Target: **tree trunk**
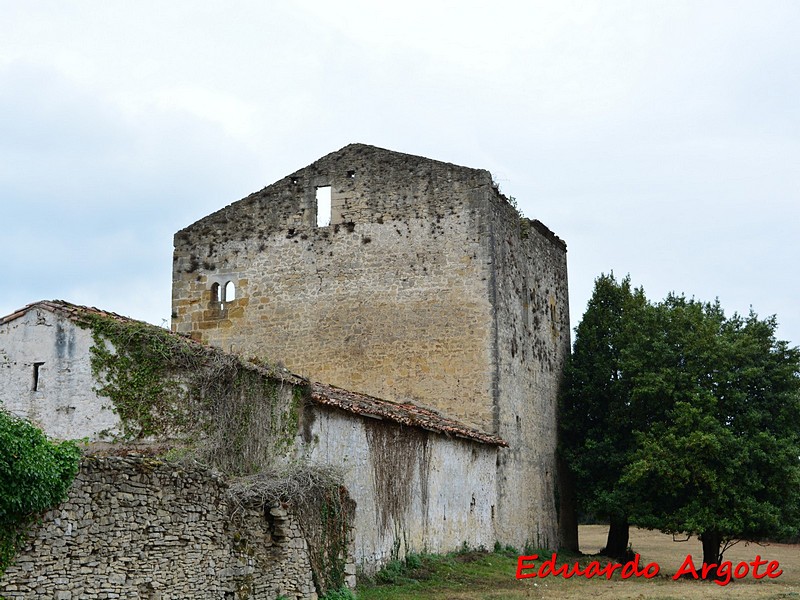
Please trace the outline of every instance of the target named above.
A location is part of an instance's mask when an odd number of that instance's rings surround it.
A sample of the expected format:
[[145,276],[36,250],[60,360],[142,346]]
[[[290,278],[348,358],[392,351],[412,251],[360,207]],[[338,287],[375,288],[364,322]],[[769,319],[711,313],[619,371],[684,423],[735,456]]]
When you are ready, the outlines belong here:
[[605,555],[623,562],[629,559],[628,547],[629,541],[629,525],[627,516],[612,515],[610,521],[610,526],[605,549],[601,552]]
[[558,474],[559,506],[558,520],[559,530],[559,544],[561,549],[579,553],[578,527],[576,493],[574,477],[570,468],[566,461],[559,455],[557,461]]
[[714,566],[708,569],[707,574],[705,578],[710,580],[717,579],[717,569],[720,562],[719,550],[722,542],[720,533],[716,531],[705,531],[700,537],[703,549],[703,565],[709,565],[713,564]]

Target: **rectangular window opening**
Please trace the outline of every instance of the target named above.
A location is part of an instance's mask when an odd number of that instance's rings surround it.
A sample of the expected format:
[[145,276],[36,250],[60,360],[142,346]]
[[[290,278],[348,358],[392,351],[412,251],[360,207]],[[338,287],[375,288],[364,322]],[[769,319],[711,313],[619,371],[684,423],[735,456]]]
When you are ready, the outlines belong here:
[[331,221],[331,214],[332,210],[331,199],[331,186],[321,186],[316,188],[317,220],[316,222],[318,227],[325,227],[329,225]]
[[39,385],[40,372],[40,368],[44,365],[44,362],[33,362],[33,378],[32,391],[38,391]]

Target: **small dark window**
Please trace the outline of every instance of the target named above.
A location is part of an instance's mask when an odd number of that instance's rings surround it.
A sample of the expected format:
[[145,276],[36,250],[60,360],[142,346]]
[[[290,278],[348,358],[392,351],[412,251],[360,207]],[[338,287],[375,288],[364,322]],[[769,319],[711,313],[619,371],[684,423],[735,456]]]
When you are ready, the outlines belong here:
[[43,362],[33,362],[33,378],[32,391],[39,391],[40,371],[41,367],[46,363]]
[[355,170],[348,170],[347,173],[347,177],[350,178],[355,178]]
[[296,185],[297,184],[299,183],[299,178],[297,177],[291,177],[290,179],[292,184]]
[[[211,297],[210,308],[217,309],[222,309],[223,307],[222,303],[224,299],[221,296],[219,283],[213,283],[211,287]],[[225,290],[222,290],[223,295]]]

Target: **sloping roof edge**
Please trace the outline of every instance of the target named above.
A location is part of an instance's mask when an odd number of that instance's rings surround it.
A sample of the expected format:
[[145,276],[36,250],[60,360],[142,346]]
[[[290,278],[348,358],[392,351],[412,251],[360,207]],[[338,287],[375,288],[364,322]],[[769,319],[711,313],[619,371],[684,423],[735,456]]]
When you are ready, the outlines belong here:
[[311,399],[318,404],[338,408],[359,415],[393,422],[408,426],[417,427],[438,433],[497,446],[507,447],[508,443],[501,437],[481,431],[444,416],[434,410],[418,406],[412,403],[397,403],[353,392],[327,384],[315,382],[311,384]]
[[97,308],[74,304],[63,300],[41,300],[27,305],[8,315],[0,317],[0,325],[8,323],[21,317],[29,311],[35,308],[40,307],[78,323],[81,314],[91,314],[109,317],[121,322],[142,323],[155,327],[154,325],[112,312],[102,310]]
[[408,426],[417,427],[445,435],[457,437],[490,445],[507,447],[508,443],[498,436],[486,433],[444,416],[431,409],[421,407],[411,403],[397,403],[346,390],[327,384],[309,381],[288,371],[277,373],[217,348],[200,343],[184,335],[163,329],[149,323],[93,307],[78,305],[61,300],[41,300],[27,305],[6,316],[0,317],[0,325],[12,322],[34,309],[41,308],[80,324],[82,316],[93,315],[111,318],[120,322],[143,325],[159,329],[194,347],[199,347],[210,353],[235,356],[244,367],[260,373],[265,377],[275,378],[292,384],[310,386],[310,396],[312,401],[318,404],[339,409],[363,418],[376,418]]
[[158,326],[109,311],[87,306],[74,304],[63,300],[44,300],[29,304],[9,315],[0,318],[0,326],[19,318],[31,310],[39,308],[46,310],[69,320],[79,325],[86,325],[86,317],[95,316],[109,318],[119,322],[148,327],[175,338],[182,343],[202,351],[210,355],[221,355],[234,357],[244,368],[257,372],[265,377],[270,377],[291,383],[301,385],[308,384],[307,380],[284,369],[280,370],[270,369],[244,359],[237,355],[227,353],[216,347],[203,344],[182,333],[173,332],[167,329]]

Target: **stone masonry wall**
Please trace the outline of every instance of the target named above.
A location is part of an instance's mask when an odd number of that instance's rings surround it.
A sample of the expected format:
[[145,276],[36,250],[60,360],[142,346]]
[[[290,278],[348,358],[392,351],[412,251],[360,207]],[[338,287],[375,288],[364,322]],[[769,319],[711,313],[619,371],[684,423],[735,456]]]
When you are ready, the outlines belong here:
[[86,456],[66,502],[47,514],[0,583],[0,593],[10,600],[20,598],[157,600],[275,598],[281,595],[290,598],[316,599],[307,548],[296,519],[280,506],[265,510],[260,506],[234,508],[223,481],[212,473],[199,468],[186,468],[150,458]]
[[[556,400],[563,363],[569,351],[566,245],[539,222],[523,221],[486,172],[359,145],[347,147],[176,234],[173,276],[173,328],[228,350],[284,360],[289,368],[314,379],[390,400],[411,400],[505,438],[511,448],[499,452],[496,470],[497,517],[491,527],[498,540],[521,547],[527,543],[554,548],[558,546],[555,489]],[[332,222],[328,227],[315,227],[315,189],[327,185],[332,187]],[[237,288],[235,300],[214,298],[211,290],[231,280]]]
[[[322,160],[176,234],[173,279],[173,328],[230,351],[284,361],[289,369],[307,377],[382,398],[432,404],[452,417],[488,430],[492,427],[491,391],[492,379],[491,307],[486,285],[488,256],[484,196],[492,181],[487,172],[355,145]],[[311,216],[315,186],[332,184],[335,220],[329,227],[315,227]],[[214,284],[224,287],[227,280],[235,283],[236,299],[222,302],[211,297]]]
[[499,537],[519,547],[527,543],[546,548],[558,548],[557,513],[555,505],[557,422],[557,397],[564,364],[570,350],[570,336],[567,282],[566,245],[539,222],[521,218],[509,204],[497,198],[492,202],[491,237],[494,250],[493,289],[497,335],[497,392],[496,432],[509,442],[509,449],[501,454],[498,466]]

